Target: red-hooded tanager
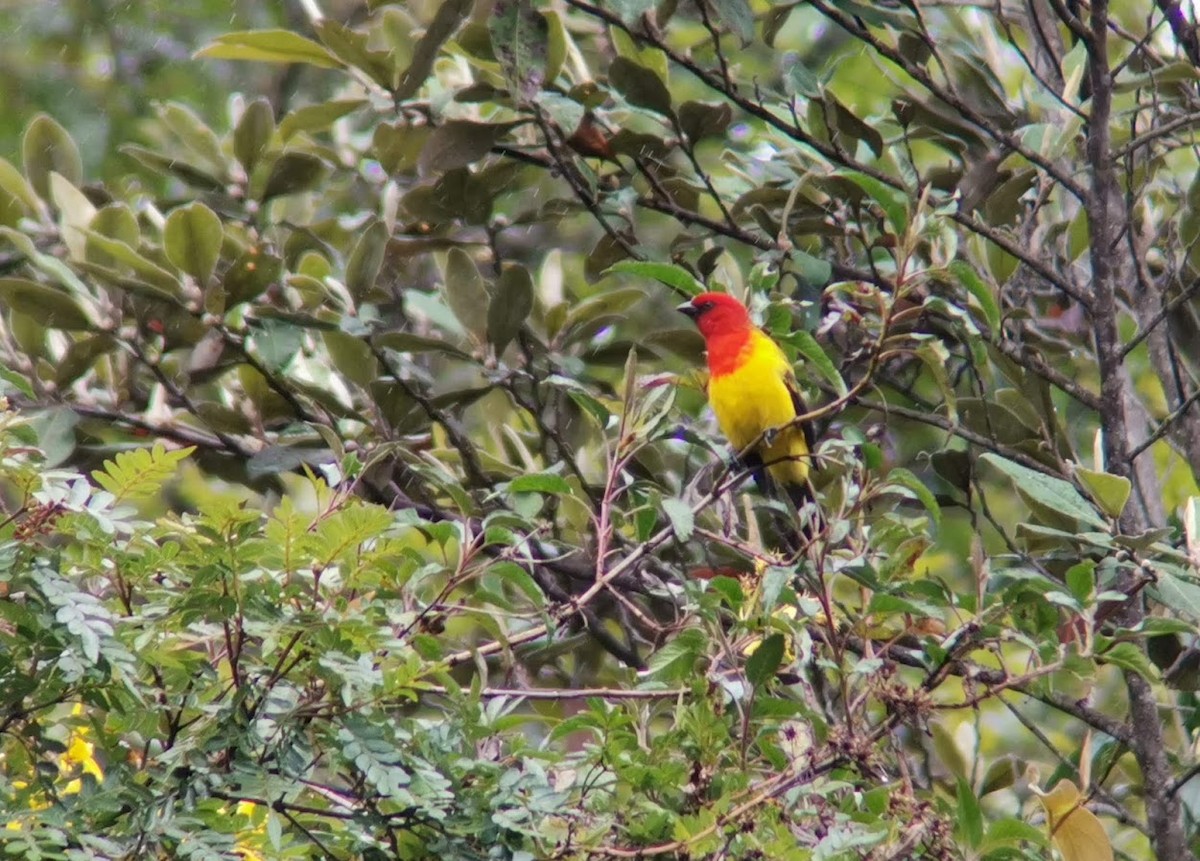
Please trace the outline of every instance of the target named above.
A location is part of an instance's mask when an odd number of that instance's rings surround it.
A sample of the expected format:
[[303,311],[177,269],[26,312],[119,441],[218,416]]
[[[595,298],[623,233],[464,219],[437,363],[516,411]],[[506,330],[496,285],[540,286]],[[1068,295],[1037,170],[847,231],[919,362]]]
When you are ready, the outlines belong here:
[[[811,427],[789,424],[806,412],[790,362],[779,346],[753,323],[746,307],[731,295],[706,292],[679,306],[678,310],[694,320],[705,341],[709,374],[707,397],[723,434],[737,452],[742,453],[763,489],[782,488],[798,508],[811,498],[808,481],[814,444]],[[756,442],[756,449],[746,453],[746,449]]]

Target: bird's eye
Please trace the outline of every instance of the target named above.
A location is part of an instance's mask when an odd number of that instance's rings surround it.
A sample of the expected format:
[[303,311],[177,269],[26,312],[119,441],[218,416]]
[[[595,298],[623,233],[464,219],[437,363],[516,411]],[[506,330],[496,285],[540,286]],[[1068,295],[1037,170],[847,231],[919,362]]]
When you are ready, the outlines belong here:
[[710,310],[714,307],[714,303],[710,301],[705,301],[700,303],[696,306],[696,310],[702,313],[706,312]]

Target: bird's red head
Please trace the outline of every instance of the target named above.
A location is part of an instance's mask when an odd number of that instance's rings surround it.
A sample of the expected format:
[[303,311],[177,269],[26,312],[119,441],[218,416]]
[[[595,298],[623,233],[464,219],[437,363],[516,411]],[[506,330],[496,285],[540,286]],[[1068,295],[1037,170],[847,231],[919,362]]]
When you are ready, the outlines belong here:
[[707,339],[722,335],[743,332],[751,329],[753,325],[746,307],[738,300],[729,294],[708,292],[696,296],[688,302],[681,304],[677,310],[693,319],[702,335]]

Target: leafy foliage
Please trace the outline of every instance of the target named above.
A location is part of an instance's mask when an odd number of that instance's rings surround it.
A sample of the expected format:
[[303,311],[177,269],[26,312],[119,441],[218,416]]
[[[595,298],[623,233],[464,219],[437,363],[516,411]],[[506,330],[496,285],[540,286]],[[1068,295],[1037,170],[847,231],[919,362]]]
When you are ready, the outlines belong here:
[[[1195,851],[1200,525],[1197,515],[1196,201],[1193,145],[1200,47],[1178,4],[890,4],[834,2],[449,2],[296,4],[305,17],[212,7],[180,31],[193,77],[147,65],[137,87],[98,86],[113,122],[103,146],[68,96],[34,103],[0,170],[0,668],[5,852],[22,857],[371,858],[901,858],[1184,857]],[[754,492],[704,415],[699,338],[672,306],[706,288],[738,293],[796,362],[820,440],[814,489],[825,520],[802,549],[785,550],[791,510]],[[71,43],[99,68],[150,55],[119,37],[149,12],[131,8]]]

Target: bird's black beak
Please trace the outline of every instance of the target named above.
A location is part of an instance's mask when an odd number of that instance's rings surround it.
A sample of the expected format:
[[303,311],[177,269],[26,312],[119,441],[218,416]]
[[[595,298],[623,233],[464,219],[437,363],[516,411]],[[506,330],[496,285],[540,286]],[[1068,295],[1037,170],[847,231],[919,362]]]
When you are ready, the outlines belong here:
[[699,312],[692,303],[691,301],[680,304],[676,309],[677,311],[694,320],[697,318]]

